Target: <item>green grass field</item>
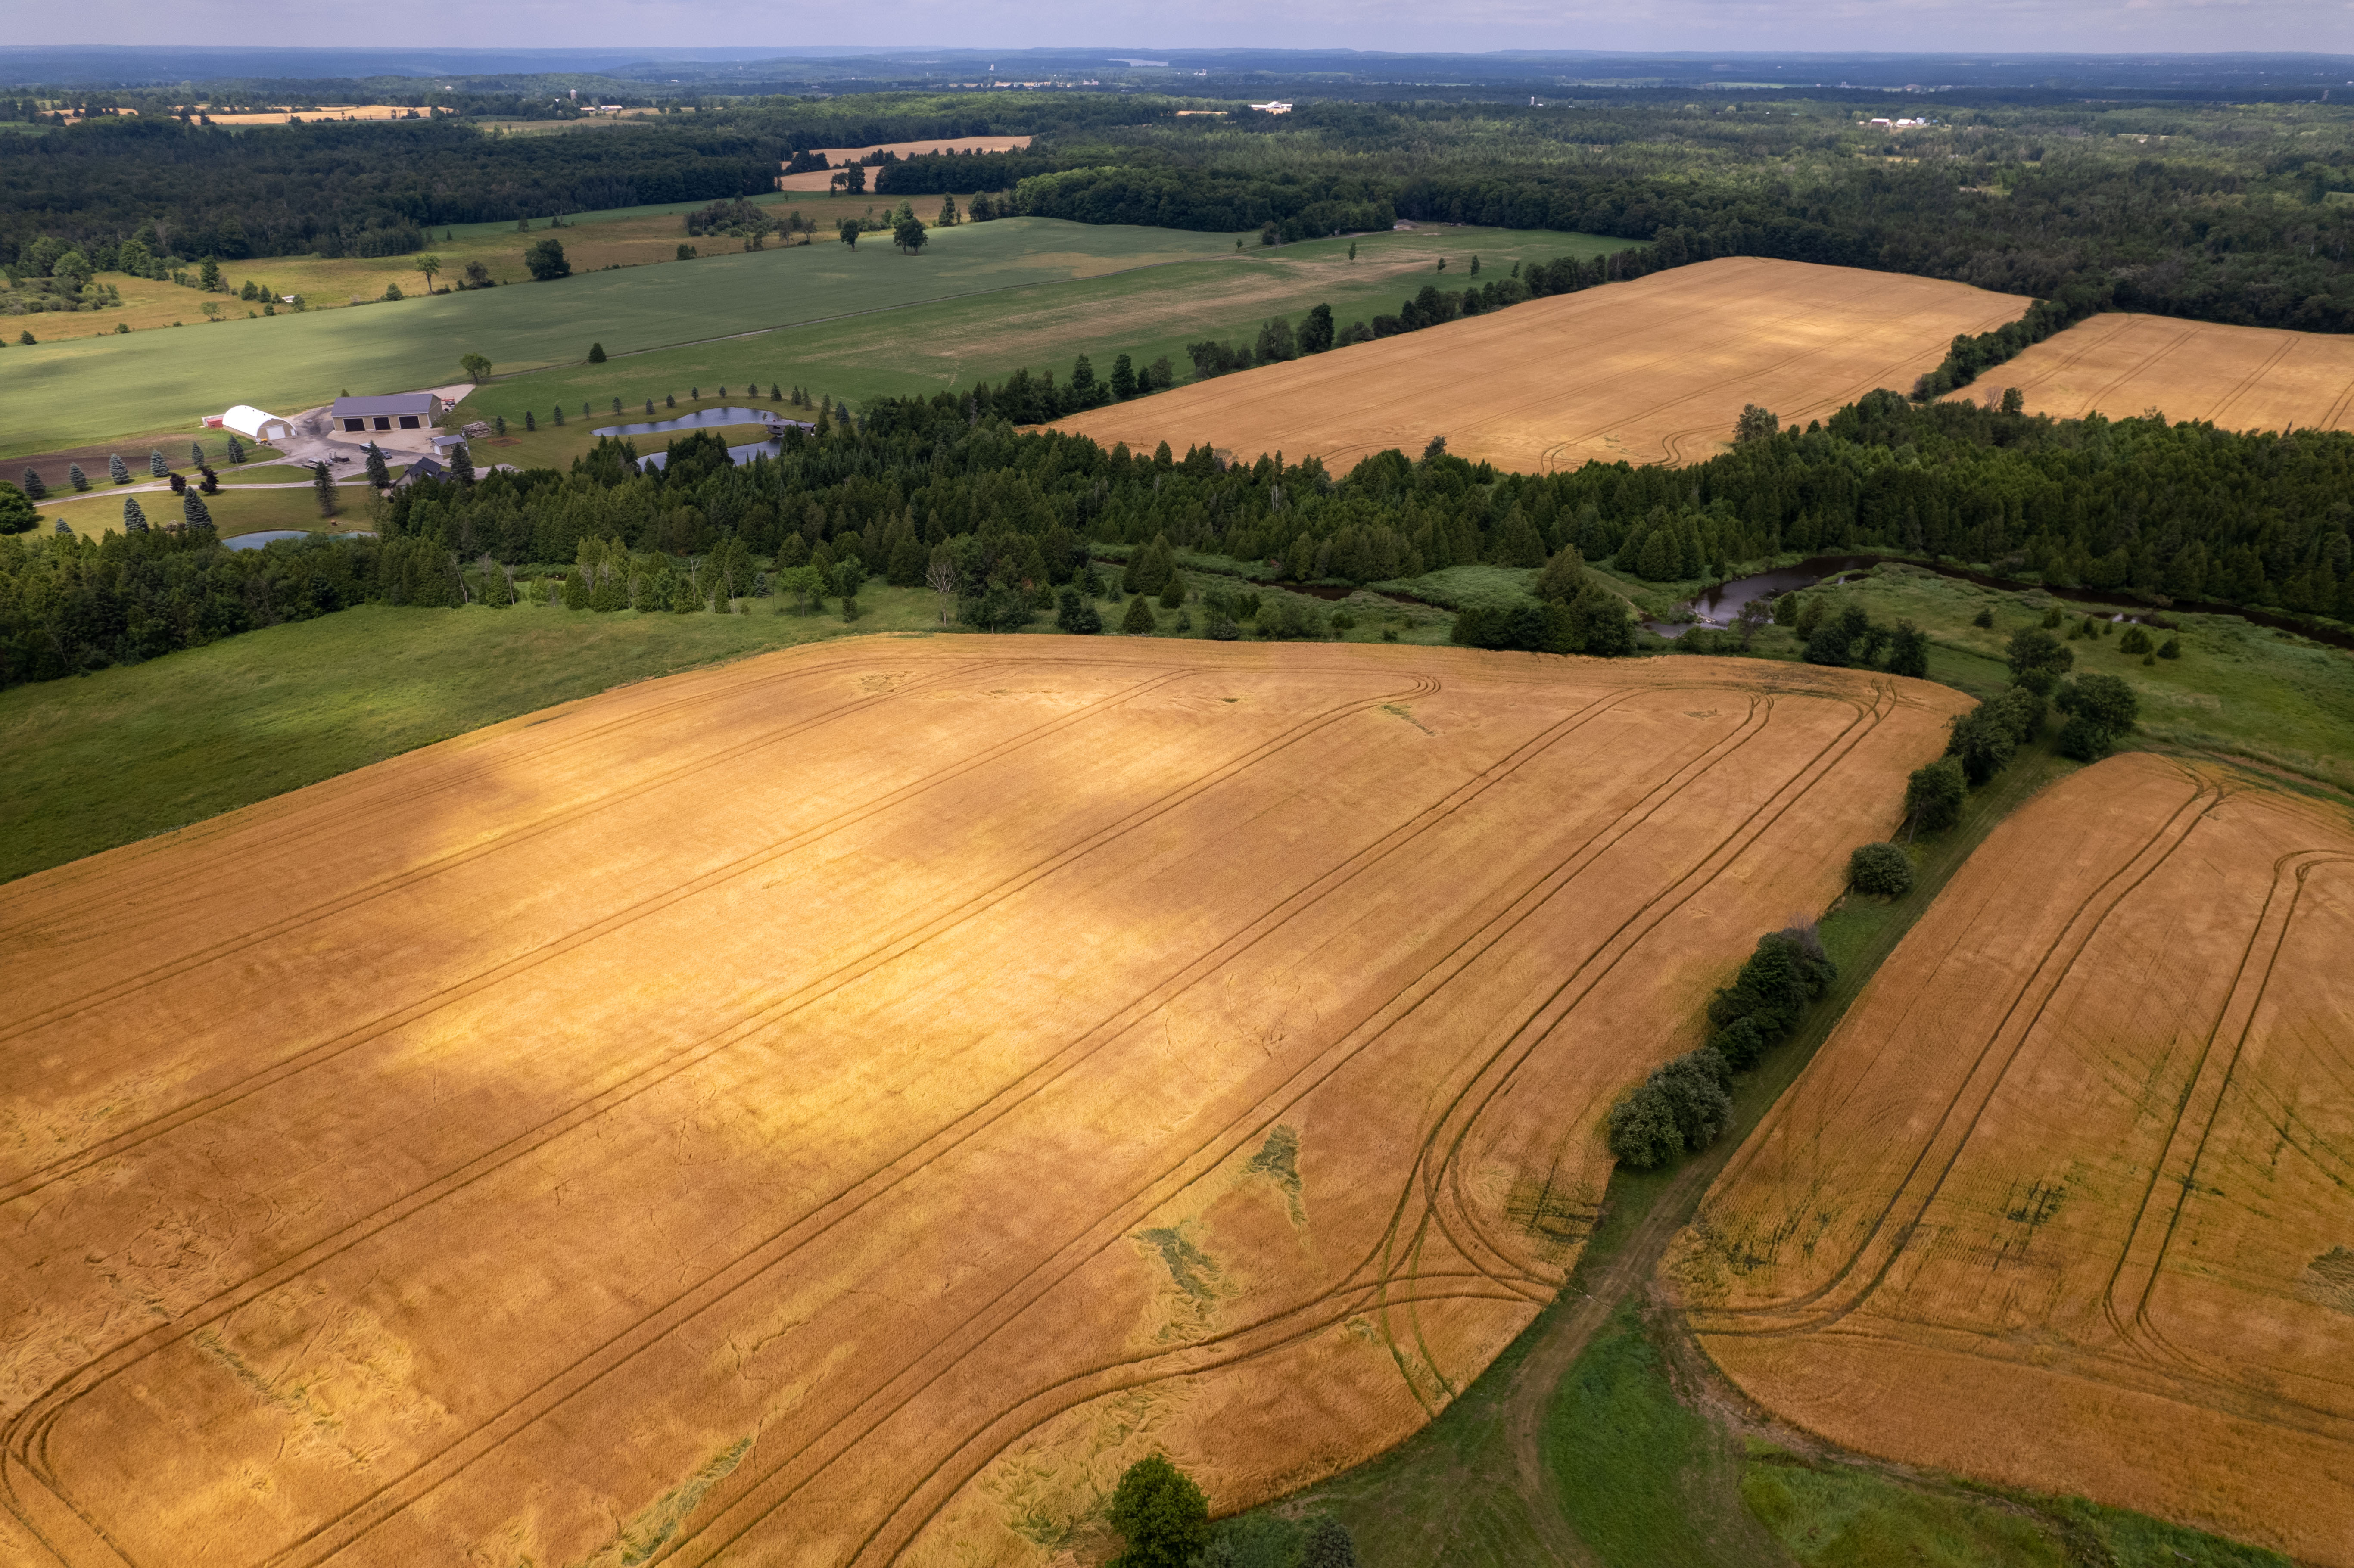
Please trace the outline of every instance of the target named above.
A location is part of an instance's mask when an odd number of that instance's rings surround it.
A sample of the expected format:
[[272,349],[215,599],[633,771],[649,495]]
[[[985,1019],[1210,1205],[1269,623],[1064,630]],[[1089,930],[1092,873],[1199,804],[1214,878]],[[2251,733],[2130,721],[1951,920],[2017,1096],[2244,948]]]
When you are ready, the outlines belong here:
[[[1235,250],[1232,236],[1023,218],[938,230],[921,255],[901,256],[881,238],[706,257],[689,265],[632,266],[532,284],[203,326],[8,347],[0,387],[0,460],[170,427],[236,401],[292,413],[335,397],[458,382],[461,354],[488,355],[500,378],[465,399],[468,417],[545,415],[555,403],[636,406],[697,384],[793,383],[853,401],[991,380],[1023,366],[1066,373],[1075,355],[1131,353],[1144,362],[1165,353],[1187,374],[1183,343],[1254,332],[1259,320],[1329,301],[1342,322],[1391,309],[1426,281],[1460,288],[1472,253],[1492,265],[1618,249],[1627,242],[1536,231],[1434,229],[1363,237],[1354,264],[1343,240]],[[585,363],[591,342],[614,357],[603,366]]]

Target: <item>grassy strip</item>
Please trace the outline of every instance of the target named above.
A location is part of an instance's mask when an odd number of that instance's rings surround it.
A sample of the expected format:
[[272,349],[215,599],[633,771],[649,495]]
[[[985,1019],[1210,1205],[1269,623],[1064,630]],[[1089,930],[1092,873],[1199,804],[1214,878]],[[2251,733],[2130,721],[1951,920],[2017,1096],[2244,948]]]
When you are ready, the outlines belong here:
[[421,610],[370,606],[253,632],[152,662],[0,693],[0,880],[16,877],[214,815],[504,719],[639,680],[799,643],[849,634],[928,630],[938,625],[934,594],[874,586],[861,596],[862,620],[847,626],[835,615],[775,614],[773,601],[752,601],[747,615],[596,613],[527,605],[507,609]]

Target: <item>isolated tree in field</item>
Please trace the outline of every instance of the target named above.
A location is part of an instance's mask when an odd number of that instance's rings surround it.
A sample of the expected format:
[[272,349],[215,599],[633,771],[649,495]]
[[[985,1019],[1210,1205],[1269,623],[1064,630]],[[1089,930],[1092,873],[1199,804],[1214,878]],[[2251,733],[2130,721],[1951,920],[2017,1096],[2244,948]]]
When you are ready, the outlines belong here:
[[199,489],[192,487],[183,492],[181,498],[185,525],[190,528],[209,528],[214,524],[207,504]]
[[192,442],[190,449],[190,457],[192,465],[200,468],[206,466],[206,455],[200,442]]
[[1207,1499],[1197,1486],[1163,1456],[1156,1455],[1130,1466],[1122,1475],[1110,1501],[1109,1522],[1126,1540],[1126,1548],[1110,1568],[1187,1568],[1209,1542]]
[[944,228],[956,226],[960,220],[957,206],[952,196],[944,197],[943,204],[936,220],[937,226]]
[[23,491],[27,496],[36,501],[46,499],[48,493],[44,482],[36,470],[28,467],[24,471]]
[[1897,897],[1910,891],[1914,883],[1914,868],[1910,858],[1901,847],[1889,842],[1862,844],[1851,852],[1848,868],[1848,885],[1856,892],[1881,896]]
[[[840,241],[854,249],[857,243],[861,229],[860,221],[854,218],[843,218],[837,224],[837,234]],[[859,171],[861,175],[863,181],[863,171]]]
[[568,276],[571,270],[560,241],[551,237],[537,241],[525,251],[525,265],[536,281],[555,281]]
[[893,242],[903,253],[913,254],[919,251],[927,242],[926,226],[909,211],[903,205],[901,212],[893,224]]
[[443,270],[443,263],[438,256],[428,254],[417,259],[413,264],[424,277],[429,295],[433,291],[434,278]]
[[164,477],[171,471],[169,462],[159,450],[151,450],[150,465],[151,475],[157,478]]
[[961,576],[955,553],[945,542],[933,549],[925,574],[925,584],[938,596],[939,619],[943,625],[950,621],[961,582]]
[[2015,679],[2034,671],[2050,671],[2055,675],[2065,673],[2073,667],[2074,653],[2041,628],[2029,628],[2015,633],[2009,640],[2007,650],[2007,661]]
[[323,517],[334,517],[337,510],[336,485],[327,463],[323,461],[313,465],[314,496],[320,515]]
[[1185,602],[1186,584],[1182,575],[1172,570],[1158,597],[1161,606],[1165,609],[1178,609]]
[[246,450],[236,436],[232,435],[227,439],[227,450],[228,462],[232,466],[242,465],[246,460]]
[[1946,752],[1957,760],[1972,787],[1984,785],[2009,765],[2016,752],[2017,737],[2011,726],[1990,703],[1983,703],[1954,722]]
[[91,487],[90,482],[84,471],[78,463],[69,464],[68,478],[69,483],[75,492],[86,492]]
[[221,273],[217,260],[208,257],[203,260],[199,270],[199,287],[202,291],[210,292],[219,291],[221,284]]
[[149,524],[135,496],[126,496],[123,505],[123,525],[126,533],[143,533],[148,530]]
[[379,490],[389,488],[392,482],[387,461],[377,445],[372,440],[366,447],[366,468],[371,485]]
[[1736,422],[1734,440],[1735,446],[1770,438],[1778,432],[1779,425],[1778,418],[1771,411],[1758,405],[1745,405]]
[[1309,1531],[1299,1561],[1299,1568],[1357,1568],[1358,1561],[1350,1532],[1336,1520],[1327,1516],[1318,1520]]
[[1348,249],[1348,260],[1353,262],[1357,258],[1357,242],[1352,238]]
[[553,424],[558,428],[562,428],[566,421],[563,407],[559,403],[553,410]]
[[479,386],[491,373],[493,362],[486,356],[475,352],[470,352],[461,356],[460,363],[461,369],[474,384]]
[[600,343],[592,343],[587,357],[588,364],[602,364],[607,362],[607,355]]
[[109,468],[111,482],[119,485],[130,483],[132,477],[129,468],[119,453],[110,454]]
[[452,475],[462,484],[472,485],[475,482],[476,472],[472,460],[468,443],[461,442],[451,448],[450,455],[450,465]]
[[1129,600],[1129,607],[1122,620],[1121,629],[1124,633],[1131,635],[1150,634],[1157,630],[1157,622],[1150,605],[1145,594],[1138,593]]
[[1904,799],[1905,814],[1920,832],[1941,832],[1957,821],[1967,797],[1967,781],[1960,762],[1953,757],[1945,757],[1910,774]]

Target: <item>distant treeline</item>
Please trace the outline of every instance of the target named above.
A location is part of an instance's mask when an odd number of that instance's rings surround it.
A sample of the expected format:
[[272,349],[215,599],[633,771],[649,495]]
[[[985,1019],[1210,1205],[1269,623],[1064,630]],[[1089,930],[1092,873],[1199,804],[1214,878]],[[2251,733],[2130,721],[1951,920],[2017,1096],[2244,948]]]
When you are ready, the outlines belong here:
[[[712,559],[739,586],[764,570],[858,559],[867,573],[905,588],[924,584],[944,548],[969,596],[1043,614],[1098,543],[1187,551],[1266,564],[1283,580],[1378,583],[1471,563],[1547,569],[1535,598],[1572,607],[1578,558],[1659,581],[1697,578],[1776,554],[1877,547],[1953,557],[2006,577],[2174,599],[2217,600],[2354,621],[2354,434],[2240,434],[2151,419],[2063,421],[1880,392],[1805,430],[1754,431],[1726,454],[1691,468],[1594,464],[1553,475],[1510,474],[1450,455],[1435,440],[1418,459],[1386,450],[1336,476],[1316,461],[1223,464],[1206,447],[1147,454],[1010,425],[1052,380],[1019,376],[1002,387],[882,403],[813,437],[790,430],[782,455],[737,467],[708,431],[672,443],[666,467],[641,473],[633,448],[608,440],[573,465],[404,488],[388,505],[381,544],[319,542],[232,553],[202,530],[89,542],[52,535],[0,537],[0,684],[137,659],[361,601],[451,605],[500,591],[498,564],[573,563],[584,547],[658,553],[677,561],[677,581],[700,584]],[[1543,614],[1497,605],[1466,639],[1495,646],[1554,646]]]

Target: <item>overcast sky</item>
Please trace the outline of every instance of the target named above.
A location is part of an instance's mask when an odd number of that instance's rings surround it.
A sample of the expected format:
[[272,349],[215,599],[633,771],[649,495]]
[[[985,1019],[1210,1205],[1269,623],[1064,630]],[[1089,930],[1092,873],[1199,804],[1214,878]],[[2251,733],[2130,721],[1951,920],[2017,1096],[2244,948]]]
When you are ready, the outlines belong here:
[[[1001,48],[1029,46],[1333,48],[1459,51],[1506,49],[2109,52],[2301,51],[2354,54],[2354,0],[1462,0],[1442,6],[1417,0],[874,0],[855,5],[779,6],[771,0],[504,0],[446,14],[340,0],[242,0],[233,8],[240,38],[258,44],[519,47],[839,45]],[[217,13],[140,0],[87,0],[83,5],[16,7],[10,40],[24,44],[221,42]]]

